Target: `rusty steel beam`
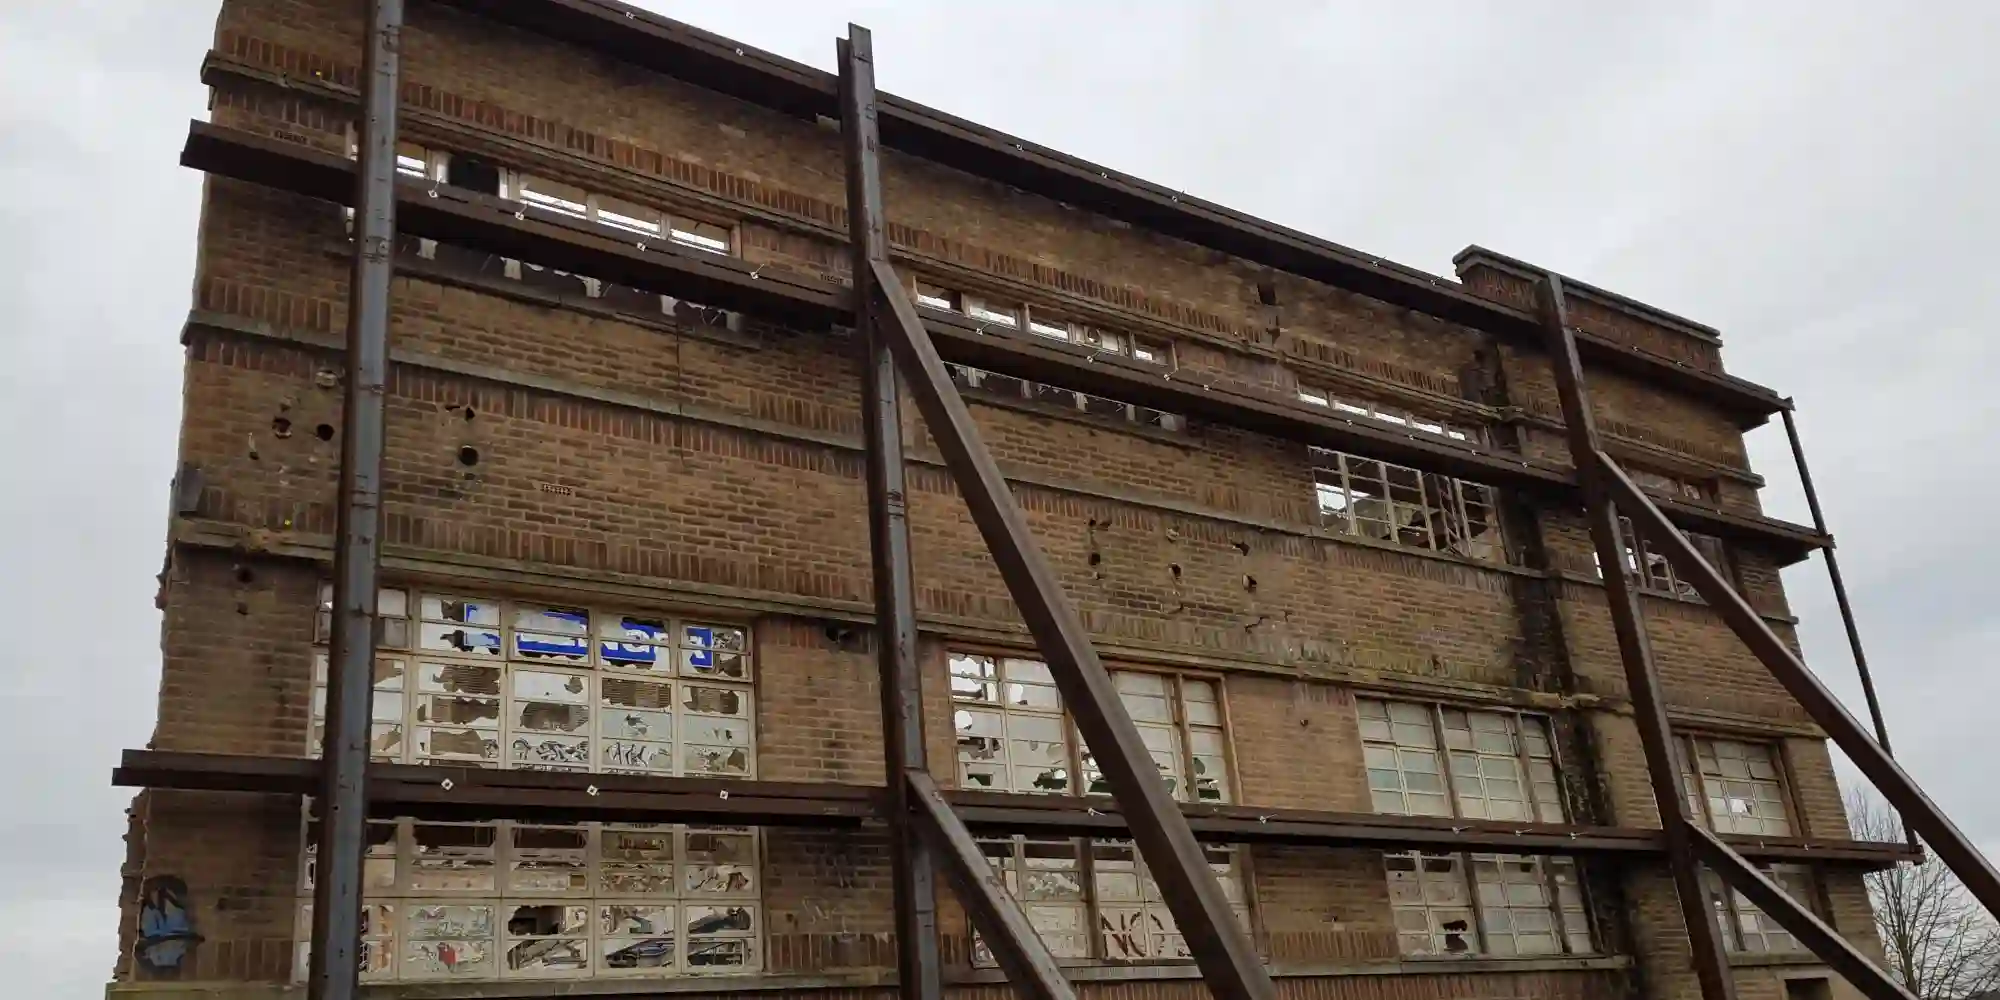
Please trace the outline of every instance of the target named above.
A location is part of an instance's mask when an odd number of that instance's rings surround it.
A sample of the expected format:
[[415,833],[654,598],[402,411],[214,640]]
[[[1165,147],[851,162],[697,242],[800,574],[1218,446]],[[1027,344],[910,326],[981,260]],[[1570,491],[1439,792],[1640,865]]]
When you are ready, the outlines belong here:
[[1710,566],[1610,457],[1599,451],[1591,463],[1604,470],[1603,481],[1639,531],[1667,559],[1681,579],[1689,582],[1810,716],[1900,813],[1907,828],[1919,836],[1990,912],[2000,916],[2000,873],[1840,702],[1715,569]]
[[1689,840],[1685,789],[1672,750],[1672,736],[1637,597],[1627,573],[1618,523],[1618,510],[1604,487],[1601,470],[1583,457],[1599,453],[1597,429],[1584,390],[1582,368],[1569,320],[1562,280],[1551,272],[1546,275],[1541,290],[1546,338],[1571,449],[1582,488],[1590,532],[1602,572],[1614,630],[1666,842],[1668,861],[1688,936],[1694,969],[1706,1000],[1732,1000],[1733,982],[1702,887],[1697,863]]
[[1018,902],[1008,890],[928,772],[906,771],[902,776],[916,828],[944,861],[960,896],[1009,982],[1019,987],[1034,1000],[1075,1000],[1075,993]]
[[1724,883],[1749,898],[1758,909],[1775,920],[1851,985],[1873,1000],[1917,1000],[1804,905],[1788,896],[1781,888],[1708,830],[1689,822],[1685,831],[1701,862],[1717,873]]
[[1247,936],[1238,925],[1216,879],[1178,804],[1173,800],[1072,605],[1040,549],[922,323],[891,266],[878,260],[874,265],[877,300],[893,312],[881,324],[928,427],[1018,608],[1131,828],[1132,835],[1212,993],[1222,1000],[1275,1000],[1275,988]]
[[843,139],[845,149],[857,350],[862,374],[866,479],[872,576],[886,762],[891,776],[887,786],[900,995],[906,1000],[940,1000],[943,986],[933,852],[927,839],[914,835],[908,785],[897,774],[928,774],[919,665],[900,399],[894,358],[879,331],[872,264],[888,260],[880,171],[872,37],[867,29],[850,23],[847,38],[837,40]]
[[396,225],[396,182],[402,0],[373,0],[367,5],[358,159],[354,186],[354,245],[349,297],[327,695],[317,838],[322,850],[314,892],[307,989],[309,1000],[352,1000],[359,987],[370,744],[382,520],[382,488],[390,311]]

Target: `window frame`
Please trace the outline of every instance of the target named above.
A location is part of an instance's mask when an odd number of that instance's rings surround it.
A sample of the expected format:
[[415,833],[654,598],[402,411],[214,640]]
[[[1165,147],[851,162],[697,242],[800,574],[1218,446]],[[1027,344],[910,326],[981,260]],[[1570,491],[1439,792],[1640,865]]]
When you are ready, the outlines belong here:
[[[1038,901],[1025,896],[1028,879],[1027,844],[1066,844],[1077,862],[1074,871],[1079,892],[1073,902],[1061,904],[1082,914],[1081,942],[1083,954],[1062,954],[1072,948],[1050,947],[1060,966],[1106,965],[1121,966],[1192,964],[1192,957],[1185,954],[1151,954],[1153,934],[1179,937],[1185,950],[1185,936],[1179,931],[1136,844],[1125,839],[1010,834],[977,838],[984,856],[1000,877],[1003,889],[1021,905],[1032,926]],[[1203,850],[1245,932],[1254,936],[1258,912],[1255,900],[1252,854],[1244,844],[1203,844]],[[1147,954],[1114,957],[1105,920],[1106,910],[1135,910],[1142,920],[1154,919],[1153,929],[1148,929]],[[1106,901],[1099,866],[1106,851],[1129,852],[1135,898]],[[968,963],[975,968],[991,968],[997,965],[968,916]],[[1005,844],[1011,848],[1004,868],[992,848]],[[1225,864],[1217,864],[1216,856],[1227,856]]]
[[[1789,759],[1781,740],[1701,731],[1677,731],[1672,734],[1676,762],[1684,787],[1684,802],[1692,818],[1705,828],[1722,835],[1739,835],[1765,837],[1796,837],[1801,826],[1799,809],[1795,800]],[[1714,745],[1717,741],[1768,750],[1773,777],[1761,780],[1753,774],[1740,780],[1717,774],[1716,780],[1755,783],[1767,781],[1776,786],[1776,800],[1782,811],[1783,831],[1749,830],[1732,829],[1722,830],[1716,826],[1713,807],[1714,800],[1730,798],[1710,791],[1710,777],[1702,771],[1700,751],[1702,742]]]
[[[760,827],[691,824],[545,823],[504,820],[465,822],[403,819],[369,821],[370,832],[391,831],[390,851],[371,850],[372,861],[390,860],[390,884],[380,885],[381,865],[373,868],[375,883],[364,887],[364,920],[372,919],[367,941],[389,945],[387,966],[377,966],[371,957],[362,981],[372,983],[469,983],[537,981],[603,982],[637,978],[719,978],[760,975],[768,962],[767,913],[762,893],[770,873],[765,838]],[[413,944],[436,939],[406,936],[411,910],[443,906],[483,908],[489,913],[485,934],[449,936],[441,940],[484,944],[491,974],[408,974],[405,969]],[[661,863],[671,866],[672,891],[607,891],[607,834],[665,835],[672,838],[672,856]],[[453,870],[452,858],[473,858],[486,885],[456,888],[421,887],[418,876],[424,849],[419,828],[490,831],[490,845],[436,858],[447,864],[428,867],[441,873]],[[720,862],[725,868],[748,869],[748,888],[705,891],[688,887],[694,837],[743,837],[749,840],[748,861]],[[523,830],[577,833],[584,843],[575,853],[574,871],[583,884],[567,888],[520,886],[521,862],[560,862],[564,851],[521,847],[517,834]],[[309,959],[316,830],[310,800],[302,805],[293,957],[295,981],[303,981]],[[580,970],[509,970],[508,953],[516,945],[536,939],[581,941],[587,961]],[[582,934],[515,933],[508,928],[515,908],[552,906],[584,910]],[[608,942],[669,937],[674,941],[673,963],[620,969],[605,965]],[[674,921],[670,934],[631,935],[605,931],[606,920],[617,907],[672,910]],[[696,937],[685,932],[691,911],[702,906],[747,909],[751,925],[749,932]],[[697,942],[748,940],[746,962],[723,971],[699,971],[687,962]]]
[[1486,439],[1485,427],[1459,424],[1448,420],[1429,417],[1407,408],[1382,405],[1353,396],[1345,395],[1332,387],[1300,380],[1295,386],[1294,397],[1298,402],[1332,411],[1350,417],[1360,417],[1449,440],[1466,447],[1482,447]]
[[[1704,868],[1701,881],[1718,924],[1718,931],[1726,952],[1739,955],[1765,955],[1784,956],[1810,953],[1808,949],[1792,934],[1713,871]],[[1809,865],[1775,863],[1755,866],[1795,902],[1810,912],[1818,913],[1817,891],[1818,873]],[[1774,948],[1769,945],[1775,936],[1782,936],[1790,946]],[[1759,947],[1748,947],[1748,936],[1753,933],[1758,937]]]
[[[942,646],[948,695],[953,715],[954,785],[961,789],[1004,793],[1082,797],[1109,794],[1089,791],[1084,761],[1088,757],[1087,746],[1073,715],[1052,684],[1046,685],[1056,692],[1056,709],[1022,708],[1019,714],[1058,720],[1065,742],[1066,785],[1061,791],[1015,788],[1016,770],[1010,745],[1015,739],[1007,725],[1009,711],[1004,688],[1009,683],[1027,683],[1042,686],[1040,681],[1010,682],[1004,670],[1008,660],[1048,666],[1033,653],[974,643],[953,643]],[[1157,676],[1169,682],[1176,746],[1177,781],[1172,791],[1175,800],[1192,804],[1233,804],[1240,790],[1224,674],[1167,667],[1106,665],[1115,682],[1119,673]],[[1011,776],[1007,787],[967,783],[964,763],[959,756],[957,713],[968,710],[962,705],[972,705],[1000,716],[1004,767]],[[1196,755],[1194,734],[1197,729],[1213,729],[1221,735],[1225,797],[1206,801],[1196,797],[1195,762]],[[986,702],[962,698],[954,687],[953,660],[960,657],[985,658],[993,662],[996,701]],[[1214,690],[1217,721],[1214,725],[1190,722],[1186,707],[1188,682],[1206,683]]]
[[[381,588],[377,607],[390,607],[390,594],[398,594],[407,617],[385,618],[384,633],[401,632],[402,645],[379,650],[377,675],[384,660],[402,664],[394,690],[375,683],[378,713],[382,695],[394,691],[400,700],[395,723],[377,719],[373,725],[401,727],[395,754],[371,753],[371,759],[387,762],[517,770],[551,769],[585,773],[621,773],[751,779],[757,777],[757,651],[752,623],[680,612],[639,611],[617,604],[572,606],[524,599],[507,591],[473,596],[468,589],[397,581]],[[587,760],[582,767],[550,767],[515,760],[515,733],[546,734],[557,730],[524,725],[518,719],[529,704],[557,704],[563,700],[522,693],[517,678],[522,674],[583,677],[581,700],[566,703],[585,706],[583,727],[556,739],[583,739]],[[499,652],[487,655],[460,649],[424,648],[426,626],[451,625],[425,618],[425,600],[492,603]],[[518,625],[520,611],[550,608],[581,611],[589,617],[579,638],[588,650],[582,663],[544,661],[519,651],[517,636],[543,634]],[[303,750],[308,758],[320,755],[329,664],[330,583],[321,582],[309,655],[313,667]],[[690,727],[727,727],[736,723],[745,729],[742,772],[689,769],[689,763],[701,749],[726,749],[739,746],[693,742]],[[418,733],[425,727],[491,733],[496,756],[478,759],[419,752]],[[491,727],[425,720],[420,709],[433,697],[463,702],[491,699],[499,715]],[[424,689],[427,665],[491,672],[496,688],[490,696],[479,690],[456,695]],[[616,735],[606,717],[621,709],[672,717],[665,742],[642,735]],[[668,706],[610,703],[605,682],[629,682],[666,686],[671,702]],[[670,768],[607,765],[609,749],[622,744],[669,749]],[[657,670],[614,665],[606,650],[614,646],[626,654],[641,646],[672,656],[671,670]],[[741,708],[727,715],[689,707],[690,690],[733,691]],[[698,673],[694,663],[705,650],[711,662],[732,655],[739,659],[740,676]],[[741,649],[712,645],[698,645],[690,628],[740,633]],[[654,641],[647,641],[631,632],[630,621],[661,627]],[[460,632],[488,627],[470,622]],[[639,663],[635,655],[617,662]]]
[[[1382,812],[1375,804],[1367,748],[1388,745],[1398,750],[1399,787],[1403,785],[1399,742],[1395,742],[1393,705],[1419,706],[1428,724],[1431,751],[1436,755],[1447,813],[1436,818],[1499,822],[1545,822],[1534,761],[1522,719],[1538,719],[1550,752],[1545,761],[1553,776],[1553,804],[1565,824],[1570,813],[1564,787],[1561,749],[1552,716],[1508,706],[1476,705],[1461,702],[1416,700],[1387,693],[1366,692],[1354,695],[1357,736],[1363,750],[1363,787],[1370,790],[1371,806],[1384,815],[1433,815],[1407,812]],[[1421,909],[1429,925],[1432,912],[1427,895],[1419,887],[1420,907],[1399,906],[1396,901],[1397,862],[1407,859],[1420,887],[1430,863],[1449,858],[1471,917],[1467,931],[1475,946],[1459,953],[1402,952],[1412,958],[1518,957],[1492,951],[1494,936],[1479,876],[1481,864],[1492,864],[1503,875],[1507,864],[1535,862],[1552,923],[1550,933],[1558,950],[1542,957],[1576,957],[1605,953],[1602,937],[1581,862],[1570,856],[1428,851],[1383,851],[1392,918],[1401,910]],[[1475,736],[1470,751],[1479,759],[1489,755],[1478,750],[1471,712],[1507,717],[1527,820],[1466,817],[1444,715],[1454,711],[1467,713],[1467,732]],[[1384,706],[1384,721],[1392,727],[1390,743],[1365,736],[1363,702],[1374,702]],[[1574,910],[1563,903],[1557,869],[1566,867],[1575,879],[1577,906]],[[1400,952],[1407,934],[1399,922],[1396,931]],[[1579,933],[1591,946],[1588,952],[1576,950]],[[1426,933],[1436,942],[1443,932],[1434,927]]]
[[[1449,555],[1480,563],[1505,565],[1511,562],[1506,533],[1500,519],[1498,489],[1485,484],[1319,446],[1308,446],[1307,456],[1318,526],[1346,536],[1369,539],[1403,548]],[[1473,532],[1473,509],[1484,508],[1487,528],[1480,532]],[[1421,518],[1421,528],[1401,523],[1403,513],[1416,510]],[[1381,505],[1382,511],[1364,516],[1360,505],[1365,502]],[[1365,474],[1370,465],[1380,474],[1372,479]],[[1415,502],[1409,500],[1409,491],[1415,490]],[[1469,493],[1478,493],[1479,499],[1468,499]],[[1337,497],[1339,502],[1329,505],[1329,497]]]

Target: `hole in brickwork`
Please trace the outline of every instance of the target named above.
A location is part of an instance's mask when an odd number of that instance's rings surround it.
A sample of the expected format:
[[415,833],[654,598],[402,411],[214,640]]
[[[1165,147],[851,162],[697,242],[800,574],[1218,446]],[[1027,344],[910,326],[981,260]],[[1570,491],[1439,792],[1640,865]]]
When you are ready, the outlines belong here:
[[280,416],[273,419],[272,424],[272,430],[275,436],[282,439],[290,437],[292,430],[291,422],[287,417]]
[[235,567],[235,577],[238,582],[242,584],[249,584],[254,582],[255,576],[254,572],[251,567],[244,565],[239,565]]
[[1244,578],[1244,585],[1247,592],[1255,593],[1258,587],[1258,580],[1253,576],[1247,574]]
[[477,465],[480,460],[480,455],[477,449],[467,444],[458,450],[457,457],[460,464],[469,467]]
[[1093,551],[1088,555],[1088,564],[1094,567],[1099,566],[1102,561],[1102,557],[1101,553]]
[[325,423],[317,425],[314,432],[316,437],[323,442],[327,442],[332,440],[335,434],[335,430],[332,425]]
[[1183,572],[1183,568],[1179,563],[1174,563],[1169,566],[1171,576],[1177,581],[1181,579]]
[[475,410],[472,406],[468,405],[464,408],[463,415],[464,419],[469,422],[475,419],[477,414]]

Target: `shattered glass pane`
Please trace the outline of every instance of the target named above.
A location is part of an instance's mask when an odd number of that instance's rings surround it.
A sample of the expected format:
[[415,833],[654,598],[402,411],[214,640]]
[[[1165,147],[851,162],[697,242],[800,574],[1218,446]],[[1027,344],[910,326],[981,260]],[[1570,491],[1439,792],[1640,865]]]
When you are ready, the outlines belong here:
[[747,717],[744,693],[735,689],[703,686],[690,684],[685,686],[683,705],[686,710],[702,714]]
[[497,829],[493,824],[464,825],[419,823],[414,825],[415,852],[411,866],[411,888],[423,892],[454,892],[491,891],[496,887],[495,870],[495,848]]
[[952,694],[955,699],[995,703],[999,702],[998,687],[999,672],[995,661],[990,657],[952,653],[949,660]]
[[606,666],[622,669],[672,672],[673,655],[662,647],[670,641],[671,634],[665,620],[625,616],[613,616],[599,621],[599,651]]

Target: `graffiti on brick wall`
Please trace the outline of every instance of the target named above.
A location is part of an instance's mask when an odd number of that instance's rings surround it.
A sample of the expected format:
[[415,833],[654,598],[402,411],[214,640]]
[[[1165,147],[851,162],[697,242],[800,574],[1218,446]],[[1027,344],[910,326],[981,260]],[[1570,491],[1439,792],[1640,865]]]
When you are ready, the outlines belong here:
[[187,885],[181,878],[169,874],[146,878],[140,892],[138,922],[139,937],[134,946],[135,955],[144,971],[154,974],[176,974],[183,968],[202,938],[195,930]]

